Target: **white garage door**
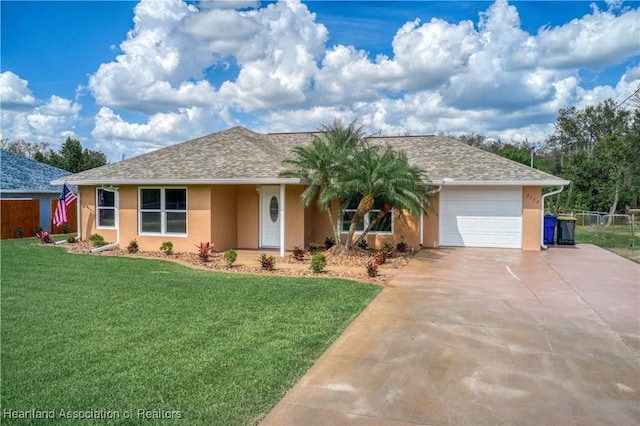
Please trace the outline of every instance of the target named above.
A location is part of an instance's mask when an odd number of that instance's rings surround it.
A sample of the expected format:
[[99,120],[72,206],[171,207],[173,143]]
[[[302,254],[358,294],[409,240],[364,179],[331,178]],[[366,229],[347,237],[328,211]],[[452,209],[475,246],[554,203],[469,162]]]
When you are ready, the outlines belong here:
[[522,187],[509,187],[505,188],[495,187],[451,187],[442,189],[440,196],[440,246],[488,247],[521,248],[522,236]]

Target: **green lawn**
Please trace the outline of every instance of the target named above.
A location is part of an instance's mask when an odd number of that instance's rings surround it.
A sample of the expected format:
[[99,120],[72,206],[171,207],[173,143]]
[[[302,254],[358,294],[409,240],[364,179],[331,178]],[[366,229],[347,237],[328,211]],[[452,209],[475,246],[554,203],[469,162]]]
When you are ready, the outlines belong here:
[[[292,278],[218,273],[191,269],[167,261],[69,254],[62,247],[42,246],[36,239],[1,241],[1,410],[3,424],[28,424],[32,421],[8,420],[5,410],[55,411],[56,418],[61,410],[71,411],[70,415],[85,416],[87,409],[119,416],[119,420],[99,422],[103,424],[155,424],[137,416],[168,416],[172,410],[174,419],[162,422],[195,425],[241,425],[257,423],[381,289],[377,286],[336,279]],[[94,424],[85,420],[75,424]]]
[[577,226],[575,239],[577,243],[587,243],[594,244],[634,261],[640,264],[640,229],[636,226],[633,235],[633,245],[632,242],[632,231],[630,225],[603,226],[597,225],[589,226]]

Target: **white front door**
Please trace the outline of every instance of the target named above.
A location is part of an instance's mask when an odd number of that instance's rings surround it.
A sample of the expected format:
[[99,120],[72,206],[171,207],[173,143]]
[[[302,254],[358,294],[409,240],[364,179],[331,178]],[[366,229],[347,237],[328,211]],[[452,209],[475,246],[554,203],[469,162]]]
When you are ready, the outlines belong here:
[[261,211],[260,215],[261,233],[261,247],[280,247],[280,223],[281,219],[280,208],[281,210],[280,190],[279,186],[263,186],[261,196]]

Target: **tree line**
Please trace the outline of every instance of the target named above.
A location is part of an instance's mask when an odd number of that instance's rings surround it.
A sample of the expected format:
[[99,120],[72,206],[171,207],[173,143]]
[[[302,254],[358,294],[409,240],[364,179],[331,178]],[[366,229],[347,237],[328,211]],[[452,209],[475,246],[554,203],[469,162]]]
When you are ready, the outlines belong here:
[[633,107],[629,109],[622,108],[609,99],[596,105],[580,109],[571,107],[559,110],[553,133],[541,143],[533,144],[526,140],[505,142],[489,139],[479,134],[468,134],[454,137],[460,141],[569,180],[571,184],[558,197],[557,209],[564,211],[593,211],[613,213],[622,212],[640,206],[640,97],[636,96]]
[[9,141],[7,138],[0,141],[0,148],[5,150],[70,172],[75,173],[101,166],[107,164],[107,158],[105,154],[100,151],[91,150],[83,147],[79,140],[71,138],[67,138],[58,153],[50,148],[48,143],[34,143],[22,140]]

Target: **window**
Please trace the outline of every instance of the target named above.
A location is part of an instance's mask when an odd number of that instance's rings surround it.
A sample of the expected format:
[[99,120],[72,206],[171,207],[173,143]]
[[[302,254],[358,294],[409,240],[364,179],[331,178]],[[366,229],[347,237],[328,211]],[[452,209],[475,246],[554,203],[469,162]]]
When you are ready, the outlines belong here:
[[170,234],[185,235],[187,232],[187,197],[185,188],[140,188],[140,234]]
[[116,192],[102,188],[97,188],[97,228],[116,228],[116,219],[117,199]]
[[[369,233],[393,233],[393,210],[386,213],[382,219],[372,227]],[[356,232],[363,232],[381,211],[383,203],[376,200],[373,207],[368,214],[365,215],[364,220],[357,224],[356,228]],[[359,200],[350,203],[344,213],[342,219],[342,233],[348,233],[352,220],[356,212]]]

